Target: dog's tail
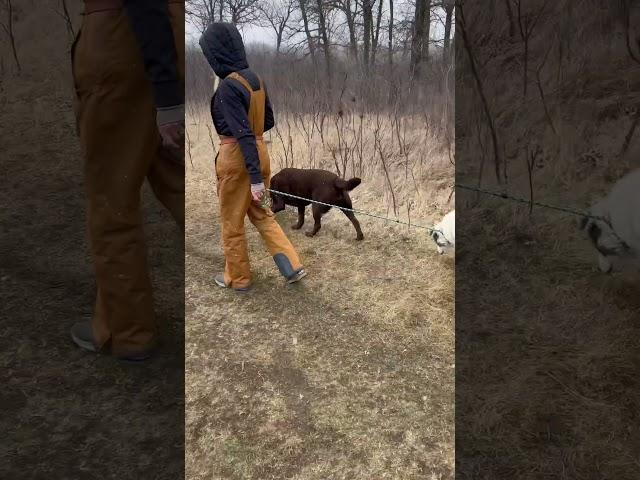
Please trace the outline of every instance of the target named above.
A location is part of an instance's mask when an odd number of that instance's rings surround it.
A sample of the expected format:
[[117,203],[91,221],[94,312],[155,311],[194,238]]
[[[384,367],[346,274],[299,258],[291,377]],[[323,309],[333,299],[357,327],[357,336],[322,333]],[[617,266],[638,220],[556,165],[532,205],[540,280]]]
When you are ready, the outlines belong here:
[[335,180],[335,186],[339,189],[344,190],[351,191],[361,184],[361,178],[355,177],[347,181],[339,178]]

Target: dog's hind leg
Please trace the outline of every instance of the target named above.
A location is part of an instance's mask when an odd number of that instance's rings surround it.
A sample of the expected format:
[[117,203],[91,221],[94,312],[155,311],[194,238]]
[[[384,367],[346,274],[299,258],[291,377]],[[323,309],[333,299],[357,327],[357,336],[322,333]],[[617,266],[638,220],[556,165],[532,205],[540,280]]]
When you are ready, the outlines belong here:
[[355,216],[354,212],[343,210],[343,212],[351,222],[356,230],[357,234],[356,240],[363,240],[364,238],[359,222]]
[[330,207],[322,206],[323,205],[314,204],[312,208],[313,215],[314,221],[314,226],[312,230],[305,232],[305,236],[311,237],[315,236],[321,227],[321,219],[322,215],[330,210]]
[[298,222],[290,227],[295,230],[300,229],[304,225],[305,217],[305,206],[298,206]]

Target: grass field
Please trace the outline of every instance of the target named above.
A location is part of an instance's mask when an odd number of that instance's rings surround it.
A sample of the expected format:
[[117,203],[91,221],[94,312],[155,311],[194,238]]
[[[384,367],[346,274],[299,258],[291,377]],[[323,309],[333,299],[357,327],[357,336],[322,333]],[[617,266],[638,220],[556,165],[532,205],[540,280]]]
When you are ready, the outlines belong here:
[[[299,251],[309,275],[299,284],[286,287],[256,231],[246,222],[255,289],[242,296],[216,287],[212,279],[223,267],[213,165],[214,152],[207,128],[210,121],[203,115],[188,119],[192,166],[187,158],[186,309],[186,402],[187,476],[191,479],[420,479],[453,479],[454,395],[454,258],[438,255],[425,230],[395,226],[359,215],[366,240],[356,243],[354,229],[340,211],[326,214],[321,232],[313,239],[289,228],[295,221],[294,211],[278,213],[278,220]],[[415,169],[418,189],[406,181],[401,167],[391,172],[396,196],[404,209],[412,201],[411,220],[429,226],[453,206],[448,202],[454,172],[445,152],[419,147],[413,154],[425,155],[423,167]],[[364,183],[353,192],[354,208],[385,214],[391,206],[380,165],[371,161],[362,177]],[[309,161],[302,138],[293,137],[295,164],[304,166]],[[285,154],[272,135],[272,170],[276,173]],[[331,168],[331,154],[317,144],[316,166]]]

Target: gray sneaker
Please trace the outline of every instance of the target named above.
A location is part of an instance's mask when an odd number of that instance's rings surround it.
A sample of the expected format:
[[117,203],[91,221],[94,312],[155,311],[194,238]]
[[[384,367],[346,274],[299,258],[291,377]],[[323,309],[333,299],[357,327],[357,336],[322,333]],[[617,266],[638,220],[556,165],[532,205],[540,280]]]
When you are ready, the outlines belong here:
[[242,293],[247,292],[250,290],[250,286],[246,287],[238,288],[233,288],[226,284],[224,278],[224,274],[219,274],[214,277],[214,281],[216,285],[222,288],[229,288],[235,291],[236,292]]
[[307,275],[306,271],[302,268],[296,272],[288,278],[287,279],[287,284],[291,284],[295,283],[299,281]]
[[[70,331],[73,342],[81,348],[87,351],[95,353],[99,351],[94,339],[93,330],[90,320],[85,320],[74,324]],[[152,352],[149,350],[138,353],[120,356],[116,356],[120,360],[131,362],[136,362],[145,360],[151,357]]]
[[91,321],[87,320],[85,321],[77,322],[72,327],[70,331],[71,337],[75,344],[85,350],[92,352],[98,352],[97,346],[95,345]]

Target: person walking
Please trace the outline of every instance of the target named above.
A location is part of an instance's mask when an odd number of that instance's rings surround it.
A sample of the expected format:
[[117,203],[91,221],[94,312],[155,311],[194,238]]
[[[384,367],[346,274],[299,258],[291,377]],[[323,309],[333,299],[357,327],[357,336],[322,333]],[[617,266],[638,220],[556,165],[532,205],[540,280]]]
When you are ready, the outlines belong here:
[[225,258],[224,272],[215,276],[214,281],[218,286],[242,292],[249,290],[252,281],[244,223],[247,216],[260,234],[281,274],[288,283],[295,283],[307,275],[295,249],[280,227],[270,209],[265,207],[271,174],[269,153],[263,140],[263,133],[275,126],[273,112],[263,80],[249,68],[241,35],[232,23],[211,23],[198,41],[203,53],[214,72],[221,80],[217,90],[211,99],[211,114],[216,131],[220,137],[220,147],[215,163],[222,230],[222,240]]
[[81,348],[94,352],[106,352],[126,360],[143,360],[151,355],[157,342],[157,333],[143,231],[140,196],[143,183],[147,179],[155,195],[168,210],[184,232],[184,0],[85,0],[83,22],[72,48],[72,67],[76,98],[76,119],[84,161],[89,240],[96,274],[97,296],[93,319],[73,324],[70,337]]

